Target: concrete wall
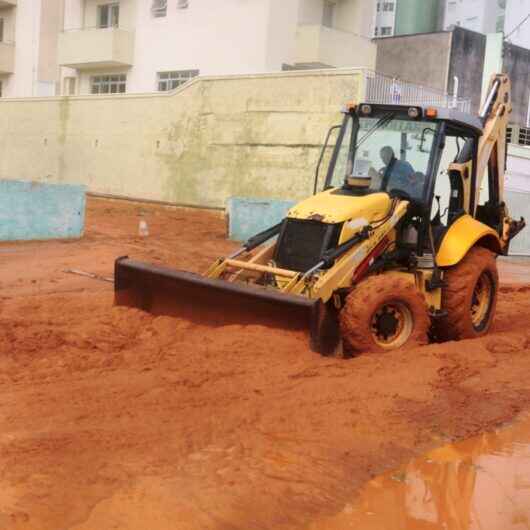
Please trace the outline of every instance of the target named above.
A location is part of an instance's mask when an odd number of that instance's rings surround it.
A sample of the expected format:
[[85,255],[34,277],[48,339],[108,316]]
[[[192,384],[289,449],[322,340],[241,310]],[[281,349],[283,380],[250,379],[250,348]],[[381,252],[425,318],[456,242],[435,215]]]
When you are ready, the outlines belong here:
[[[510,215],[515,218],[524,217],[528,222],[530,219],[530,148],[509,144],[508,148],[507,169],[505,187],[505,200],[509,209]],[[516,237],[513,242],[510,249],[510,254],[517,255],[525,255],[530,256],[530,229],[528,227]]]
[[[530,148],[512,144],[508,144],[508,150],[506,180],[505,185],[506,189],[515,192],[521,192],[530,193]],[[528,215],[528,219],[530,220],[530,215]]]
[[234,197],[229,199],[227,206],[227,211],[229,223],[229,238],[236,241],[246,241],[253,236],[276,225],[286,216],[288,211],[296,202],[292,201],[246,199]]
[[447,88],[448,93],[453,93],[454,89],[454,76],[458,77],[459,81],[459,96],[471,99],[471,109],[474,113],[478,112],[480,106],[483,77],[484,61],[486,46],[486,36],[480,33],[464,30],[461,28],[456,28],[452,33],[451,50]]
[[361,37],[369,38],[373,37],[374,30],[375,16],[374,16],[377,0],[342,0],[335,5],[333,27],[338,30],[354,33]]
[[306,0],[299,3],[298,16],[298,25],[321,25],[323,16],[323,0]]
[[81,237],[84,229],[85,211],[85,190],[83,186],[61,185],[52,185],[32,182],[6,181],[0,181],[0,241],[51,239]]
[[[506,191],[505,195],[505,199],[509,207],[510,215],[517,219],[522,216],[528,221],[530,218],[530,193]],[[510,255],[519,255],[530,256],[530,231],[528,227],[518,234],[518,236],[510,243]]]
[[452,94],[454,90],[454,76],[459,78],[459,97],[471,100],[471,111],[476,112],[480,106],[486,45],[486,36],[481,34],[459,28],[449,32],[439,32],[377,39],[377,50],[376,71],[397,78]]
[[513,110],[510,122],[524,126],[530,126],[529,118],[530,118],[529,106],[530,100],[530,50],[516,46],[506,44],[504,48],[503,71],[508,74],[512,82],[512,100]]
[[318,63],[335,67],[361,67],[374,70],[376,61],[377,47],[372,40],[353,33],[317,25],[299,26],[297,33],[296,63]]
[[233,196],[297,200],[311,193],[315,166],[327,129],[341,120],[339,110],[344,102],[356,98],[361,91],[362,76],[359,70],[329,70],[265,75],[196,79],[176,92],[160,94],[9,100],[0,100],[0,178],[36,180],[46,182],[87,184],[89,191],[202,206],[224,207],[227,198]]
[[377,39],[377,48],[376,71],[386,75],[446,92],[447,84],[452,33],[448,32],[435,33],[407,36],[400,36],[381,39]]

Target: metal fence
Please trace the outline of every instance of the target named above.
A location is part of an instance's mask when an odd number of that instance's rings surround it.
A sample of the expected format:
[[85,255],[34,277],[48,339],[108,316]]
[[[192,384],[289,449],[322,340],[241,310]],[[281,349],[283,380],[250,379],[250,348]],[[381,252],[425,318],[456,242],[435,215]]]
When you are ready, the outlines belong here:
[[365,92],[364,101],[368,103],[380,103],[410,105],[430,106],[453,108],[463,112],[470,112],[471,106],[471,101],[467,99],[458,98],[434,89],[410,83],[375,72],[369,71],[365,71]]

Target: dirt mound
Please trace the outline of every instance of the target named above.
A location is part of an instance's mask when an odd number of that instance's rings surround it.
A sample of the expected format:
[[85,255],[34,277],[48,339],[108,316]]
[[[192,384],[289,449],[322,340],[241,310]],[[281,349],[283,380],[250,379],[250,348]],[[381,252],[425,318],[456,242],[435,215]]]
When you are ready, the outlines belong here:
[[[118,214],[112,202],[113,222],[95,223],[107,214],[91,211],[92,227],[85,242],[37,247],[39,256],[21,246],[4,260],[10,284],[1,293],[0,332],[0,528],[32,530],[67,529],[280,529],[304,528],[314,518],[338,513],[367,479],[395,467],[409,457],[452,440],[466,437],[506,422],[530,405],[530,300],[527,286],[503,286],[493,333],[481,339],[424,346],[398,353],[360,356],[350,360],[323,358],[309,351],[304,335],[259,327],[238,325],[210,328],[170,317],[155,317],[133,309],[112,307],[112,289],[109,285],[61,274],[63,267],[95,265],[91,271],[109,275],[115,255],[156,253],[162,247],[176,265],[183,266],[200,247],[185,229],[168,233],[177,212],[169,210],[167,224],[158,212],[159,225],[147,218],[155,240],[138,240],[132,232],[137,223],[136,209]],[[206,245],[231,248],[222,238],[222,220],[212,215],[192,212],[191,221],[208,229],[199,265],[213,251]]]

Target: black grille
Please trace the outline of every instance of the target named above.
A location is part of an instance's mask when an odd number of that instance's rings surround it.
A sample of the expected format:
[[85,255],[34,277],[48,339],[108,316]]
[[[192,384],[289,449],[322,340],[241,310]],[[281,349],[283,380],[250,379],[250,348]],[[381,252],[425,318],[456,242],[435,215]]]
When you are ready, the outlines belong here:
[[315,221],[287,219],[281,232],[276,249],[275,261],[279,267],[300,272],[304,272],[310,269],[318,263],[323,252],[332,246],[336,246],[340,230],[340,225],[330,225]]

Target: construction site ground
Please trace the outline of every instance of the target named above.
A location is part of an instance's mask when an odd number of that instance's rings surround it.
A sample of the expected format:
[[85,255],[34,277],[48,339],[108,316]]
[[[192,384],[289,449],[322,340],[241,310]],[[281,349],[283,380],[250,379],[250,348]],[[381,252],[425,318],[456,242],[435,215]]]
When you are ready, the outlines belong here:
[[[114,258],[124,255],[194,271],[202,271],[215,258],[237,247],[226,239],[225,221],[219,212],[181,209],[91,198],[88,203],[85,237],[79,241],[2,243],[0,251],[0,529],[27,530],[303,529],[342,510],[366,481],[430,449],[501,426],[530,408],[530,264],[523,259],[500,262],[502,285],[493,332],[485,338],[425,346],[398,353],[363,355],[348,360],[322,357],[309,350],[305,335],[244,324],[213,328],[169,317],[154,317],[138,310],[113,306],[113,284],[64,272],[70,268],[112,277]],[[144,239],[137,236],[139,219],[146,219],[151,234]]]

